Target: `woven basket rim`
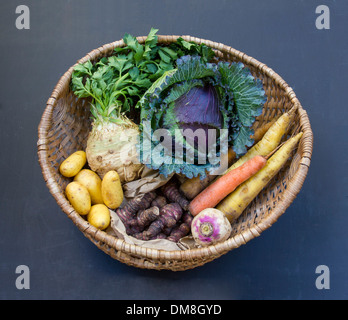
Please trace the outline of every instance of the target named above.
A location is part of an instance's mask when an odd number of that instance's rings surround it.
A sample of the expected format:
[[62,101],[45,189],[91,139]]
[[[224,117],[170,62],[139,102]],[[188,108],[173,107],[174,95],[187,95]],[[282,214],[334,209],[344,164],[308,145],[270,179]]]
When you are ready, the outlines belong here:
[[[303,133],[302,141],[303,145],[303,151],[298,168],[292,178],[288,188],[284,192],[276,207],[272,209],[271,214],[266,216],[256,225],[230,238],[224,242],[206,247],[187,250],[165,251],[167,250],[147,248],[128,243],[92,226],[73,209],[59,187],[54,177],[46,155],[47,145],[47,135],[56,101],[62,89],[71,78],[72,71],[76,65],[112,52],[115,47],[120,47],[125,45],[123,40],[111,42],[93,50],[80,59],[63,74],[54,88],[48,100],[38,127],[38,139],[37,144],[39,161],[44,179],[49,190],[61,208],[65,213],[85,235],[103,243],[117,251],[132,255],[157,261],[180,260],[192,260],[217,255],[221,255],[246,243],[259,235],[275,223],[293,201],[299,192],[304,182],[310,165],[313,146],[313,135],[307,113],[303,108],[292,88],[275,72],[269,67],[244,53],[224,44],[186,35],[179,36],[175,35],[158,35],[158,42],[164,44],[172,42],[181,36],[184,40],[205,44],[219,52],[224,52],[236,57],[245,64],[251,65],[274,80],[289,98],[292,104],[296,106],[298,112]],[[145,41],[146,36],[136,37],[141,44]]]

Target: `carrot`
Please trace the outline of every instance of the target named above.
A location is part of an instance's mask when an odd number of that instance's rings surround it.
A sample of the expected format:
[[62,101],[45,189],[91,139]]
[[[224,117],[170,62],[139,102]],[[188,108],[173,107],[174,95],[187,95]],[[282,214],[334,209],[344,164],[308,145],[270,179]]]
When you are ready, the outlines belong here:
[[290,123],[293,118],[295,111],[295,106],[287,112],[286,112],[279,117],[270,127],[259,142],[249,149],[247,153],[236,161],[233,165],[229,167],[225,173],[226,173],[241,165],[250,159],[257,155],[266,156],[272,152],[279,144],[284,134],[288,131]]
[[[183,182],[180,186],[180,191],[187,199],[191,200],[196,196],[212,182],[217,176],[213,174],[215,173],[210,173],[203,179],[200,178],[200,176],[196,177],[194,177]],[[230,166],[234,160],[236,155],[232,148],[229,148],[228,153],[228,165]]]
[[264,167],[267,161],[265,157],[260,156],[256,156],[246,162],[242,165],[230,171],[226,174],[220,177],[214,182],[205,189],[192,200],[189,206],[189,210],[193,216],[196,216],[198,213],[207,208],[213,208],[222,200],[242,183],[248,179],[255,174]]
[[[184,194],[187,199],[192,200],[196,196],[204,189],[215,180],[220,177],[213,174],[207,174],[206,178],[202,179],[198,176],[190,179],[188,179],[181,184],[180,189],[181,193]],[[255,130],[254,135],[250,137],[254,140],[255,144],[259,142],[268,130],[275,122],[275,120],[273,120],[265,124],[261,127]],[[232,148],[229,148],[228,153],[228,164],[230,167],[235,159],[236,155]],[[287,115],[283,117],[283,120],[286,116],[288,122],[288,117]],[[237,165],[242,164],[240,161]]]
[[224,213],[230,222],[232,222],[238,218],[249,204],[281,169],[289,158],[293,150],[296,146],[303,134],[302,131],[295,136],[289,139],[267,160],[267,164],[251,178],[239,185],[235,190],[219,203],[216,208]]

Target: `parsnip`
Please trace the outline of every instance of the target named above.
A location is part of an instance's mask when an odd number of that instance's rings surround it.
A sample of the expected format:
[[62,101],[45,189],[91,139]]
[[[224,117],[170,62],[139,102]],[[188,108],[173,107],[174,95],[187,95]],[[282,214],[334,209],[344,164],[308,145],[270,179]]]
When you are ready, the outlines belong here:
[[268,159],[267,163],[259,172],[243,183],[222,201],[218,204],[216,208],[224,213],[230,222],[236,220],[250,203],[270,181],[280,170],[284,165],[288,159],[292,151],[296,146],[302,136],[302,131],[299,134],[289,139]]
[[[184,194],[187,199],[191,200],[195,197],[202,191],[209,186],[210,183],[219,177],[213,174],[207,174],[206,178],[200,180],[200,176],[188,179],[182,183],[180,187],[180,191]],[[273,120],[265,124],[261,127],[257,129],[252,137],[257,144],[269,129],[275,122],[275,120]],[[236,155],[232,148],[229,148],[228,153],[228,164],[230,167],[235,159]],[[226,173],[231,170],[226,170],[225,174]]]
[[276,122],[274,122],[264,135],[262,139],[256,144],[251,148],[248,151],[245,155],[240,158],[231,166],[227,169],[225,173],[226,173],[241,165],[250,159],[257,155],[266,156],[272,152],[279,144],[283,136],[288,130],[291,121],[292,121],[294,113],[294,108],[293,108],[278,118]]
[[192,215],[196,216],[205,209],[214,207],[222,200],[232,192],[240,185],[258,172],[266,165],[267,161],[265,157],[260,156],[256,156],[248,161],[247,162],[224,175],[220,177],[214,182],[197,195],[189,204],[189,210]]

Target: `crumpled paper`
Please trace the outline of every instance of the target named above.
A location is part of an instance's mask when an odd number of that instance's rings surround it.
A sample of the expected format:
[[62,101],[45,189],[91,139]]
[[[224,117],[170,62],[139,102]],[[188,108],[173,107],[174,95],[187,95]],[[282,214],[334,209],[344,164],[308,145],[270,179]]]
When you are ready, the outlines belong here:
[[125,227],[123,223],[118,216],[114,211],[110,210],[111,219],[110,226],[112,230],[118,238],[123,240],[127,243],[137,245],[148,248],[156,249],[160,250],[160,249],[168,251],[181,250],[180,246],[179,246],[174,242],[164,239],[158,239],[145,241],[137,239],[127,234]]
[[124,196],[128,201],[136,196],[147,193],[156,189],[164,185],[173,177],[174,173],[166,177],[158,172],[157,170],[151,169],[145,166],[143,171],[139,179],[125,183],[123,184],[123,188]]
[[196,242],[193,237],[194,236],[186,236],[182,238],[181,238],[177,244],[180,249],[183,250],[188,250],[197,248],[201,248],[202,246],[196,243]]

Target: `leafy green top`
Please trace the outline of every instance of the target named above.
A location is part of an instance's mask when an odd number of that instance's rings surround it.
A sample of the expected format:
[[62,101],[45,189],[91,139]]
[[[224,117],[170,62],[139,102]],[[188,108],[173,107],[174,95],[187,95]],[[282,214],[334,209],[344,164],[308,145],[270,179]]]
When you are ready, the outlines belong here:
[[92,97],[91,112],[95,121],[104,121],[123,122],[122,118],[129,113],[150,86],[167,71],[174,69],[176,60],[182,56],[188,54],[197,54],[201,55],[203,59],[208,60],[214,56],[214,51],[203,44],[199,45],[195,43],[186,41],[180,38],[174,43],[168,46],[162,46],[158,44],[157,29],[152,28],[144,43],[140,44],[136,38],[126,33],[123,39],[126,46],[115,48],[113,56],[105,57],[94,63],[90,61],[76,65],[72,73],[71,88],[77,97],[81,98]]

